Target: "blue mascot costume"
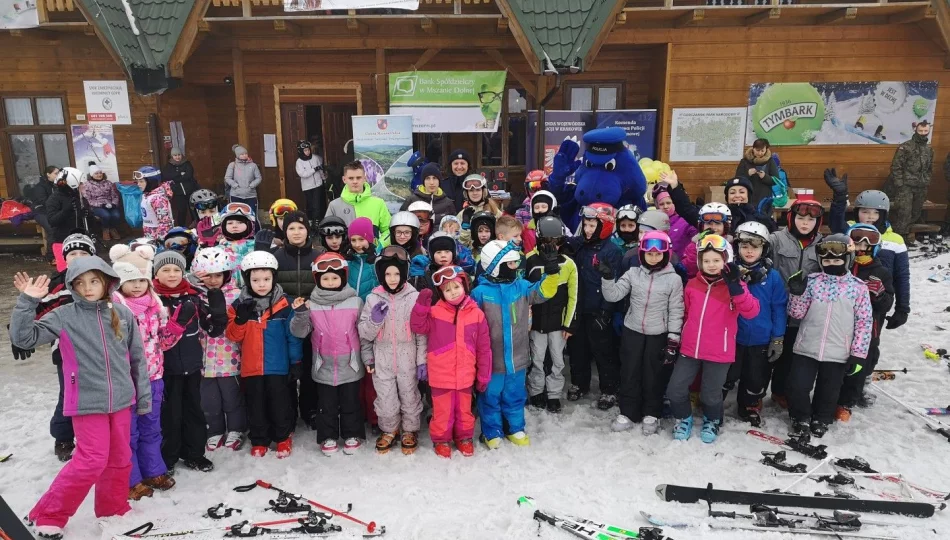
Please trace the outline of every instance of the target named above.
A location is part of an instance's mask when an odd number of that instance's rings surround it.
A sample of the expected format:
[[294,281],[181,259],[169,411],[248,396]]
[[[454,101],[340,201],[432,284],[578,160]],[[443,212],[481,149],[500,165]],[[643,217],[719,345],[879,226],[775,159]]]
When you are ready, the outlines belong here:
[[429,163],[426,159],[423,153],[419,151],[415,151],[409,158],[407,161],[407,165],[413,170],[413,177],[411,181],[410,188],[411,192],[415,192],[416,188],[424,183],[421,174],[424,167]]
[[[576,160],[580,147],[575,138],[565,138],[553,160],[553,170],[549,178],[549,189],[558,200],[562,219],[571,231],[580,225],[580,210],[583,206],[598,202],[608,203],[615,208],[630,204],[636,204],[642,209],[646,209],[645,196],[647,181],[634,156],[625,145],[626,133],[623,128],[613,127],[592,130],[583,135],[583,142],[587,145],[582,160]],[[570,175],[574,173],[574,183],[567,182]]]

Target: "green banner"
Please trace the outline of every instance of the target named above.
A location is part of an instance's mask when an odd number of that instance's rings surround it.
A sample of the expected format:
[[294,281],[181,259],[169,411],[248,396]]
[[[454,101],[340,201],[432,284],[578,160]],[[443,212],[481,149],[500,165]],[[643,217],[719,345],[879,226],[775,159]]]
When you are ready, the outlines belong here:
[[413,116],[413,132],[493,132],[497,130],[502,107],[506,76],[506,71],[415,71],[411,72],[390,73],[389,78],[390,113]]

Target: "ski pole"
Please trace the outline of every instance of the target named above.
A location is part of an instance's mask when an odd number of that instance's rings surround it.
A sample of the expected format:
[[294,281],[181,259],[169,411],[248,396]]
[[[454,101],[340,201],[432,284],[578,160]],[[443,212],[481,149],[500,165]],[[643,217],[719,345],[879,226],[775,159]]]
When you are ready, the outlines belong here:
[[906,374],[909,371],[906,367],[902,369],[876,369],[871,372],[873,373],[891,372],[898,373],[902,373]]
[[932,418],[907,404],[883,389],[878,385],[874,383],[868,384],[878,392],[884,395],[900,405],[915,415],[923,419],[932,430],[944,436],[950,442],[950,426]]
[[799,483],[813,474],[818,470],[830,462],[833,458],[833,456],[829,455],[816,466],[812,469],[803,474],[791,484],[780,492],[789,492],[790,489]]
[[255,483],[247,486],[237,486],[233,491],[244,492],[249,491],[255,487],[259,486],[268,489],[287,494],[289,496],[303,500],[315,507],[363,526],[371,533],[375,531],[377,526],[374,520],[367,523],[352,516],[345,512],[334,509],[312,500],[290,493],[262,480],[257,480]]
[[[231,530],[232,526],[220,527],[207,527],[180,531],[162,532],[149,534],[154,528],[154,522],[147,522],[139,526],[117,536],[136,538],[166,538],[193,535],[199,533],[222,530],[227,532]],[[250,526],[263,527],[278,525],[284,525],[294,523],[298,523],[300,517],[293,517],[274,521],[249,523]]]
[[[901,473],[860,473],[848,472],[847,475],[855,477],[875,477],[881,475],[899,477]],[[810,473],[772,473],[772,475],[777,477],[792,476],[797,476],[804,475]]]

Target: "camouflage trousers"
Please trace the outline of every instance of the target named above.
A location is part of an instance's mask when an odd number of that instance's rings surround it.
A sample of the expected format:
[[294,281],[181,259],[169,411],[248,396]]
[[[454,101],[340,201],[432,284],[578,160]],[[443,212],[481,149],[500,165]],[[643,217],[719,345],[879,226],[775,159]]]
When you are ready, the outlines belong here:
[[921,219],[923,205],[927,198],[928,186],[905,186],[895,187],[889,183],[883,188],[890,199],[890,210],[888,214],[888,218],[895,233],[905,236],[910,232],[910,226]]

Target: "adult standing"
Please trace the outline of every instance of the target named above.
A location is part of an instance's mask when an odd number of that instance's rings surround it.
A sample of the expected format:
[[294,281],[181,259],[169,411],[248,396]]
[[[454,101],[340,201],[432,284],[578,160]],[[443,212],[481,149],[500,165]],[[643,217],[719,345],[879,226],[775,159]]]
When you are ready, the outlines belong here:
[[773,158],[768,139],[760,138],[755,141],[751,147],[746,149],[743,156],[738,165],[735,176],[739,178],[748,178],[752,184],[752,193],[750,193],[749,202],[754,208],[758,208],[758,204],[762,199],[773,196],[771,189],[773,184],[772,177],[779,177],[778,167]]
[[466,177],[474,172],[471,156],[468,152],[462,149],[454,149],[449,157],[449,170],[446,176],[442,182],[441,187],[447,197],[453,201],[455,208],[454,215],[463,210],[464,200],[464,190],[463,183]]
[[173,147],[170,152],[169,162],[161,169],[162,180],[171,182],[173,197],[171,201],[174,223],[179,226],[190,227],[195,219],[191,212],[190,195],[201,188],[194,177],[194,169],[190,161],[186,160],[182,151],[177,147]]
[[927,190],[931,181],[934,154],[933,148],[928,145],[928,139],[931,127],[926,119],[915,125],[915,130],[910,140],[899,145],[892,161],[890,175],[883,189],[891,201],[890,217],[892,227],[895,233],[905,236],[910,232],[910,226],[920,219],[923,205],[927,195]]
[[313,147],[309,141],[299,141],[298,146],[298,157],[295,168],[300,181],[306,204],[306,210],[307,216],[310,221],[310,227],[314,227],[324,217],[325,195],[324,183],[326,176],[322,159],[313,153]]
[[52,247],[54,240],[54,233],[48,218],[46,207],[47,200],[52,196],[54,189],[54,183],[60,174],[61,170],[58,167],[50,165],[45,170],[45,175],[41,176],[37,182],[28,186],[24,191],[24,195],[34,215],[33,219],[44,229],[46,235],[47,245],[46,260],[51,263],[54,259]]
[[334,200],[328,205],[327,216],[335,216],[341,218],[347,226],[358,217],[366,217],[372,222],[377,236],[380,240],[380,246],[389,245],[389,228],[391,216],[385,202],[380,198],[372,195],[370,186],[365,180],[365,171],[361,162],[353,161],[343,166],[343,179],[344,186],[340,197]]
[[229,164],[225,176],[225,182],[229,190],[229,202],[247,203],[251,208],[252,213],[256,218],[258,205],[257,188],[262,180],[261,172],[257,165],[249,156],[247,149],[239,144],[234,144],[232,148],[236,159]]

